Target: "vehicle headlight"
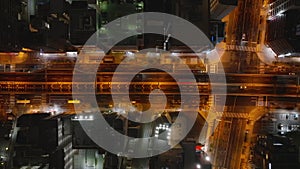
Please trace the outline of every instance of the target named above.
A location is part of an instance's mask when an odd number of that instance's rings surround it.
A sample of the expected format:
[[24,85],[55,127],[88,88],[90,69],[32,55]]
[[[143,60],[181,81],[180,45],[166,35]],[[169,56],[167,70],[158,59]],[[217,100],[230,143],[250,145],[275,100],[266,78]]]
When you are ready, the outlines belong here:
[[201,169],[201,165],[199,164],[197,164],[196,167],[197,169]]
[[210,161],[210,157],[208,156],[206,156],[205,159],[206,161]]

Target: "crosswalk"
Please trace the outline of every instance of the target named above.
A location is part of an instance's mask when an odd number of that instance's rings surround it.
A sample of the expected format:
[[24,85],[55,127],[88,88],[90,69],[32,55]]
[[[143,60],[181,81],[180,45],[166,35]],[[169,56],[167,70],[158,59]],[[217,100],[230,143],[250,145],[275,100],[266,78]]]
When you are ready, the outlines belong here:
[[14,94],[10,94],[9,101],[10,105],[13,106],[15,105],[15,99],[16,101],[15,96]]
[[264,96],[258,96],[257,105],[258,106],[265,106]]
[[256,52],[257,51],[256,47],[243,46],[235,45],[226,45],[226,50],[232,50],[241,51],[252,52]]
[[211,66],[210,64],[209,71],[211,73],[216,73],[217,65],[216,64],[212,64]]
[[259,74],[264,74],[265,72],[265,63],[261,62],[260,63],[258,68],[259,70]]
[[249,116],[249,114],[247,113],[240,113],[226,112],[216,112],[217,114],[217,116],[229,118],[248,118]]
[[253,102],[257,105],[255,106],[266,106],[266,102],[265,101],[264,96],[252,96],[251,98],[251,102]]

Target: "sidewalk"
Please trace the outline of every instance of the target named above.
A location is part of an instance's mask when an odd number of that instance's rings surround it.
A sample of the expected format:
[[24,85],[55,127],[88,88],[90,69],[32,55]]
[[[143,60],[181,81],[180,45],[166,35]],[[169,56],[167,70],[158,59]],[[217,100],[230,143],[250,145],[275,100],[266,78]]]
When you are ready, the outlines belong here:
[[221,58],[224,54],[226,50],[226,43],[222,42],[221,42],[217,44],[214,49],[207,53],[207,57],[209,61],[210,64],[215,64],[219,62],[220,62]]
[[259,48],[261,49],[257,51],[257,54],[260,60],[266,64],[271,65],[273,65],[274,63],[272,62],[277,61],[276,56],[276,55],[272,50],[272,49],[265,46],[266,45],[261,45]]

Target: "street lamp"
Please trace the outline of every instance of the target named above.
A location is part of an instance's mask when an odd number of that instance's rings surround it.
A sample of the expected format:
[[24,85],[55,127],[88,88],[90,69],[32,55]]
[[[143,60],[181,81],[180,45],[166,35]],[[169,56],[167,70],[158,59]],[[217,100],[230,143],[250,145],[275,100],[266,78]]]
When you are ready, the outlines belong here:
[[210,157],[208,156],[206,156],[205,159],[206,161],[210,161]]
[[163,50],[165,50],[165,51],[169,49],[169,44],[168,46],[169,42],[168,42],[171,35],[172,34],[168,34],[167,38],[166,39],[163,44]]

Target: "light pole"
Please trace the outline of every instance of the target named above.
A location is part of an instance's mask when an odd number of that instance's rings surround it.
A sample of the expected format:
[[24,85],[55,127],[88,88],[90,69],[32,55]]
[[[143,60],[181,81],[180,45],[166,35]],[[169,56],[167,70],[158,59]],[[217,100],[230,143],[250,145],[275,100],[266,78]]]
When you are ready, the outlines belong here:
[[168,42],[171,35],[172,34],[168,34],[168,36],[164,42],[163,45],[163,50],[167,51],[169,49],[169,45],[167,44],[170,42]]

